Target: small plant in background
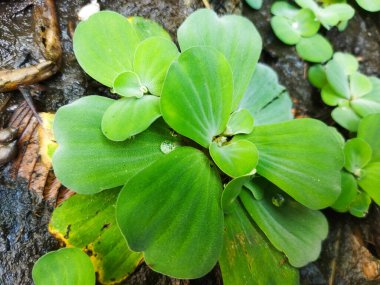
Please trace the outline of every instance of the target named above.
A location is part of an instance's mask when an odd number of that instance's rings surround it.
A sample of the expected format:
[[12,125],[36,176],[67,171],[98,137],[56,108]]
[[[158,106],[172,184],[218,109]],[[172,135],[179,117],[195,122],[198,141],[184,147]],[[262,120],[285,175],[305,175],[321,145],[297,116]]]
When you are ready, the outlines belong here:
[[313,0],[297,0],[296,2],[301,8],[296,7],[284,1],[275,2],[272,6],[271,11],[274,16],[271,20],[271,25],[276,36],[284,43],[290,45],[296,45],[297,52],[301,58],[308,61],[317,63],[326,61],[330,59],[333,53],[332,47],[328,40],[318,33],[319,29],[321,25],[328,29],[335,26],[342,30],[346,27],[348,20],[352,18],[354,14],[354,10],[348,4],[340,3],[334,3],[330,4],[325,7],[321,7]]
[[313,85],[321,90],[322,101],[330,106],[336,106],[331,115],[336,122],[343,127],[352,132],[356,132],[358,128],[361,119],[370,114],[376,113],[380,113],[380,80],[373,76],[369,77],[359,72],[359,65],[357,59],[352,55],[345,53],[335,53],[333,59],[324,65],[316,65],[311,67],[308,72],[308,78]]
[[[333,205],[341,192],[341,169],[343,165],[343,152],[337,138],[326,125],[314,119],[292,119],[290,98],[270,67],[257,63],[261,50],[261,39],[253,24],[243,17],[230,15],[219,18],[212,10],[201,9],[189,16],[179,29],[177,34],[180,50],[170,41],[166,32],[154,22],[140,18],[127,18],[109,11],[97,13],[79,25],[74,35],[74,51],[81,66],[91,76],[124,98],[116,100],[93,95],[85,97],[59,109],[55,117],[54,131],[58,145],[53,157],[54,172],[63,184],[78,193],[54,211],[49,230],[69,246],[81,248],[90,254],[100,282],[109,283],[122,280],[143,260],[155,271],[178,278],[198,278],[209,272],[219,260],[225,285],[249,282],[298,284],[298,271],[294,269],[317,259],[328,230],[327,220],[319,210]],[[284,253],[290,263],[284,262]]]
[[260,9],[262,7],[263,3],[264,0],[246,0],[246,2],[251,8],[256,9]]
[[370,12],[376,12],[380,11],[380,0],[356,0],[356,1],[360,7]]
[[344,212],[348,211],[353,215],[359,217],[364,217],[367,213],[372,199],[376,204],[380,205],[380,118],[380,114],[373,114],[367,116],[361,120],[358,129],[357,137],[349,140],[344,144],[345,162],[344,170],[342,172],[342,192],[338,199],[332,207],[335,211]]

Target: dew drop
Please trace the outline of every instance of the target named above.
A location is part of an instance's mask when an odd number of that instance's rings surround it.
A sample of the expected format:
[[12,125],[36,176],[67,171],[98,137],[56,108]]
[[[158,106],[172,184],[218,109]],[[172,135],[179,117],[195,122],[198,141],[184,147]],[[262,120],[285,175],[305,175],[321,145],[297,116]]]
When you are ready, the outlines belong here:
[[168,141],[163,141],[160,146],[160,150],[165,154],[167,154],[174,150],[178,145],[174,142]]
[[281,207],[285,201],[285,199],[283,195],[279,194],[275,194],[272,198],[272,204],[277,207]]

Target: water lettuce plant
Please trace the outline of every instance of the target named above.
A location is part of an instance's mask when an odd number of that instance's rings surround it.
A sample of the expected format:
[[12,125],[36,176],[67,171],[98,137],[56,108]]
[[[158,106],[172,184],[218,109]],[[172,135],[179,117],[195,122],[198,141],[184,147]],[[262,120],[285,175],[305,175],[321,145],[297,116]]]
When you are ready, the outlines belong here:
[[380,194],[379,190],[380,184],[380,114],[370,114],[360,121],[358,129],[357,137],[349,140],[344,144],[345,162],[344,169],[342,172],[342,191],[339,197],[332,207],[335,211],[344,212],[348,211],[353,215],[359,217],[363,217],[368,213],[368,209],[371,203],[371,198],[376,204],[380,205]]
[[313,85],[321,90],[322,101],[330,106],[336,106],[331,115],[336,122],[343,127],[352,132],[356,132],[358,128],[361,119],[370,114],[376,113],[380,113],[380,80],[376,77],[372,76],[368,77],[359,71],[359,65],[357,59],[350,54],[338,52],[334,54],[334,58],[324,65],[315,65],[310,68],[308,72],[308,78]]
[[376,12],[380,11],[380,0],[356,0],[356,1],[360,7],[370,12]]
[[[90,76],[109,87],[123,98],[116,100],[95,95],[84,97],[58,110],[54,121],[54,131],[58,145],[53,157],[54,172],[63,184],[79,194],[71,198],[54,212],[50,229],[69,245],[96,252],[92,259],[104,283],[124,278],[143,259],[153,270],[177,278],[198,278],[210,271],[219,260],[225,284],[240,284],[249,279],[250,283],[280,281],[290,284],[298,284],[298,272],[293,268],[303,266],[318,258],[322,241],[327,235],[328,226],[325,217],[318,210],[333,205],[341,192],[341,171],[344,161],[340,142],[325,124],[313,119],[292,119],[290,98],[272,70],[265,65],[257,64],[263,43],[253,24],[243,17],[232,15],[220,17],[210,10],[202,9],[190,15],[180,27],[177,34],[179,49],[170,41],[166,32],[154,22],[140,18],[127,18],[110,11],[99,12],[78,25],[74,38],[74,51],[79,63]],[[113,275],[111,267],[126,260],[123,269]],[[119,245],[122,250],[107,254],[113,243]],[[264,264],[260,269],[253,264]],[[69,215],[70,210],[79,215]]]
[[301,8],[295,6],[284,1],[279,1],[274,3],[271,8],[273,16],[271,20],[271,25],[276,36],[284,43],[290,45],[296,45],[296,49],[299,56],[305,60],[316,63],[324,62],[330,59],[333,53],[332,47],[328,40],[318,33],[321,25],[327,29],[336,26],[342,31],[347,24],[348,20],[352,18],[354,14],[354,10],[350,5],[343,3],[330,3],[321,8],[314,0],[296,0],[296,2]]

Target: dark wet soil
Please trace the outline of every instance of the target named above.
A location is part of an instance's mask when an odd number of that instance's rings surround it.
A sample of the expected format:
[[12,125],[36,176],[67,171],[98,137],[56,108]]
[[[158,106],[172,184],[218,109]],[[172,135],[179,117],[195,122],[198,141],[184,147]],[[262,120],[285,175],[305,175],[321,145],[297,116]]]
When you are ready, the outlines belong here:
[[[51,210],[50,206],[33,195],[22,182],[8,181],[6,168],[2,168],[0,183],[0,285],[31,284],[31,268],[36,259],[44,253],[58,247],[57,243],[47,232],[47,225]],[[333,284],[338,285],[367,285],[380,284],[380,281],[370,281],[357,271],[358,256],[377,255],[376,249],[380,249],[380,210],[374,207],[366,220],[359,220],[346,216],[328,212],[331,233],[325,244],[321,259],[301,270],[302,284],[313,285]],[[210,1],[219,13],[239,13],[243,10],[243,14],[253,21],[263,37],[264,49],[261,60],[272,66],[278,73],[282,84],[286,86],[297,108],[297,115],[314,117],[333,125],[330,115],[331,110],[323,104],[318,93],[304,78],[308,65],[297,56],[294,47],[286,46],[278,41],[273,34],[269,25],[271,0],[266,0],[263,8],[258,11],[252,10],[238,0],[215,1]],[[108,90],[84,74],[77,63],[73,54],[70,34],[71,28],[76,22],[76,14],[80,7],[89,2],[84,0],[57,0],[56,4],[60,25],[63,50],[63,62],[61,71],[52,78],[42,83],[42,91],[36,92],[34,99],[40,111],[55,111],[61,106],[89,94],[109,94]],[[32,22],[33,0],[10,1],[0,0],[0,68],[17,68],[38,62],[42,56],[34,42]],[[348,51],[361,58],[361,69],[364,73],[380,76],[380,12],[372,15],[360,11],[350,23],[347,29],[343,33],[333,30],[326,32],[336,51]],[[117,11],[125,15],[139,15],[158,21],[174,36],[177,28],[187,15],[203,5],[201,0],[122,0],[101,0],[101,8]],[[201,280],[185,281],[174,280],[151,271],[143,264],[124,284],[146,285],[157,284],[222,284],[218,268]],[[17,91],[0,95],[0,128],[5,125],[14,108],[22,99]],[[4,109],[3,105],[9,96],[10,101]]]

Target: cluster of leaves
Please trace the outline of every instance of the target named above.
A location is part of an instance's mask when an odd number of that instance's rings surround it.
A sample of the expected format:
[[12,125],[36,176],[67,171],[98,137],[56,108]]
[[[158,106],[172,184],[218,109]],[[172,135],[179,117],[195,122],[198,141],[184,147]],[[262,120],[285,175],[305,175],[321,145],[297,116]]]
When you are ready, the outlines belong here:
[[342,190],[341,194],[335,203],[332,208],[339,212],[344,212],[348,211],[353,215],[359,217],[363,217],[367,214],[372,198],[376,204],[380,205],[380,194],[379,190],[380,184],[380,114],[373,114],[365,117],[360,123],[358,128],[357,137],[349,140],[344,144],[345,162],[344,169],[342,172]]
[[308,72],[308,77],[311,83],[316,87],[322,90],[321,93],[322,99],[328,106],[337,106],[332,112],[333,119],[341,126],[352,132],[357,132],[361,119],[370,114],[380,113],[380,80],[373,76],[369,77],[359,72],[359,65],[357,59],[350,54],[338,52],[334,54],[334,58],[324,65],[315,65],[310,68]]
[[[97,13],[78,26],[74,38],[74,50],[81,67],[95,79],[109,87],[123,98],[117,100],[96,96],[84,97],[58,110],[54,124],[54,132],[59,146],[53,156],[54,172],[63,184],[81,195],[75,195],[54,212],[50,229],[67,244],[92,252],[91,258],[102,282],[109,283],[125,278],[143,258],[153,270],[178,278],[195,278],[205,275],[219,260],[225,284],[279,283],[298,284],[298,272],[291,266],[300,267],[318,258],[322,241],[327,235],[327,221],[319,209],[333,205],[341,192],[341,169],[344,163],[341,145],[334,133],[324,123],[311,119],[291,120],[291,101],[272,70],[257,63],[261,50],[261,39],[252,23],[241,16],[218,17],[212,10],[202,9],[190,15],[178,30],[179,51],[162,27],[151,21],[140,18],[129,19],[109,11]],[[290,263],[282,262],[284,253]],[[258,268],[255,264],[268,264]]]
[[342,30],[346,27],[348,20],[354,16],[354,10],[350,5],[343,3],[330,3],[324,7],[319,6],[314,0],[297,0],[295,1],[300,7],[300,9],[284,1],[275,2],[272,6],[271,11],[274,16],[271,20],[271,25],[276,36],[284,43],[290,45],[296,45],[297,52],[301,58],[308,61],[317,63],[326,61],[331,58],[333,51],[332,47],[328,40],[318,33],[321,25],[328,29],[335,26]]

